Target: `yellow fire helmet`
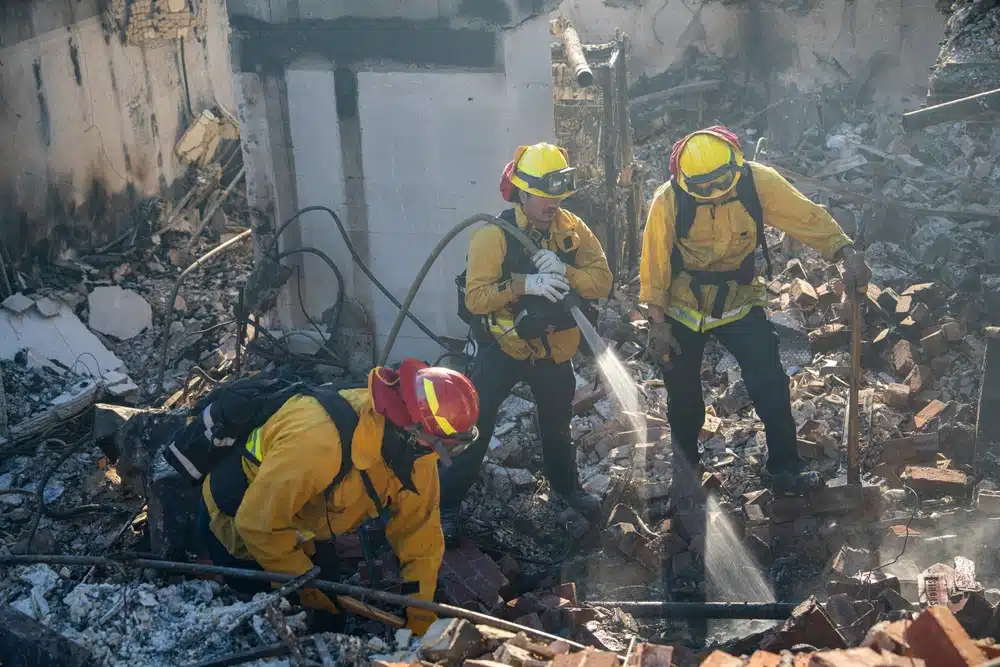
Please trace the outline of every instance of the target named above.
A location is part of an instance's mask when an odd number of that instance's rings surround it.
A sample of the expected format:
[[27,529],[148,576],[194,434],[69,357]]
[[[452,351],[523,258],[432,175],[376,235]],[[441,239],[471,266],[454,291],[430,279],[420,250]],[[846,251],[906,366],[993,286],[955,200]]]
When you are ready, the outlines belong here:
[[740,146],[731,142],[719,134],[710,130],[704,130],[694,133],[686,138],[680,150],[675,177],[681,189],[698,199],[709,200],[721,197],[734,189],[741,175],[745,160]]
[[568,166],[568,154],[565,149],[548,143],[539,143],[529,146],[519,146],[514,155],[514,167],[510,176],[511,183],[520,190],[541,197],[562,199],[572,194],[576,188],[576,169]]

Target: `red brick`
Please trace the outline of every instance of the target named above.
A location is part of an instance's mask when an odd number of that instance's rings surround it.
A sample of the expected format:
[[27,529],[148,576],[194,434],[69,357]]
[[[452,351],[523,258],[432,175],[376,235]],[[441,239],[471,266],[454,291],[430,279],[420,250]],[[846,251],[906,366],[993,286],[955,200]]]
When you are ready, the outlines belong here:
[[637,544],[635,553],[635,557],[648,569],[652,571],[658,571],[667,565],[674,556],[687,550],[688,543],[675,533],[667,533],[646,542]]
[[700,438],[703,440],[708,440],[717,435],[722,426],[722,421],[717,416],[707,413],[705,416],[705,421],[700,433]]
[[905,638],[909,644],[913,655],[936,667],[970,667],[986,662],[985,654],[965,631],[949,609],[943,606],[933,606],[923,610],[906,631]]
[[909,406],[910,396],[910,387],[908,384],[892,383],[885,388],[882,401],[891,408],[900,411],[906,410]]
[[911,342],[904,340],[900,340],[893,348],[891,354],[891,365],[897,376],[906,377],[915,365]]
[[910,397],[915,396],[925,389],[930,389],[933,381],[933,375],[929,367],[922,365],[916,365],[907,376],[905,381],[909,388]]
[[568,582],[552,587],[551,592],[556,595],[569,601],[572,606],[578,606],[577,592],[575,582]]
[[916,434],[902,438],[889,440],[882,443],[882,461],[895,465],[902,465],[918,463],[931,463],[937,460],[937,455],[939,451],[939,438],[937,433],[929,434]]
[[867,648],[856,648],[852,649],[818,652],[813,654],[809,663],[809,667],[884,667],[885,663],[881,655]]
[[881,495],[878,487],[856,487],[842,486],[816,490],[801,498],[777,498],[767,504],[766,513],[774,523],[787,523],[801,517],[820,516],[838,516],[853,515],[853,519],[857,521],[869,520],[878,516],[881,510]]
[[[700,663],[700,667],[743,667],[743,661],[722,651],[716,650]],[[558,667],[554,665],[552,667]]]
[[789,619],[776,629],[767,632],[760,642],[759,649],[775,652],[790,649],[797,644],[807,644],[832,648],[846,648],[846,641],[822,606],[815,599],[810,598],[797,606]]
[[479,601],[486,609],[493,610],[504,603],[499,591],[510,586],[509,582],[494,561],[484,554],[472,543],[466,539],[457,550],[450,550],[445,553],[439,577],[442,593],[448,602],[459,606]]
[[581,415],[592,409],[601,400],[606,397],[608,392],[603,383],[595,389],[590,385],[577,390],[573,401],[573,415]]
[[625,667],[671,667],[673,659],[674,650],[671,646],[649,643],[641,643],[636,646]]
[[576,653],[555,655],[551,663],[551,667],[619,667],[620,663],[618,656],[611,652],[594,650],[589,648]]
[[924,337],[920,341],[924,355],[928,360],[943,355],[947,350],[948,342],[945,333],[941,330],[937,331]]
[[779,667],[781,662],[781,656],[776,654],[765,651],[755,651],[746,663],[744,667]]
[[862,643],[863,647],[870,648],[874,650],[905,654],[909,648],[904,635],[912,622],[905,619],[893,622],[881,622],[872,627]]
[[790,286],[789,293],[792,300],[803,310],[810,310],[820,302],[816,291],[810,283],[805,280],[797,278],[792,281]]
[[961,495],[968,491],[969,484],[967,476],[960,471],[933,467],[911,466],[905,469],[901,477],[919,496],[938,497],[953,494]]
[[929,423],[943,412],[948,404],[936,399],[931,401],[913,418],[915,430],[923,430],[926,426]]

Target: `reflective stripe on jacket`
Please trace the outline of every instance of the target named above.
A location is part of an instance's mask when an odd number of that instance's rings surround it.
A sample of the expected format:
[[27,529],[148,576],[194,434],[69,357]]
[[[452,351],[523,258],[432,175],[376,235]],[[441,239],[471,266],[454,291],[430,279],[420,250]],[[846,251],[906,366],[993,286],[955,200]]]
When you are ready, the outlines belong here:
[[[385,419],[374,411],[367,389],[352,389],[341,392],[358,413],[359,422],[351,445],[352,469],[325,499],[325,492],[342,465],[341,441],[337,430],[323,406],[313,397],[299,395],[288,400],[264,425],[252,433],[245,446],[260,462],[259,466],[244,458],[242,463],[249,485],[234,519],[221,512],[212,498],[209,476],[203,484],[203,497],[209,512],[211,530],[232,556],[255,560],[266,570],[299,576],[314,566],[308,554],[313,539],[326,540],[356,530],[365,519],[378,517],[376,506],[366,492],[359,470],[366,471],[384,507],[390,509],[385,534],[400,562],[402,580],[420,583],[417,597],[432,601],[444,550],[439,511],[439,483],[436,454],[423,455],[415,461],[412,480],[419,493],[407,492],[381,456]],[[409,609],[410,627],[421,634],[435,617],[422,610]]]
[[[697,271],[729,271],[737,269],[741,263],[757,246],[756,223],[739,201],[733,197],[716,204],[698,206],[691,231],[684,239],[676,239],[675,226],[676,204],[669,182],[658,189],[651,204],[644,232],[640,268],[640,300],[660,308],[671,317],[694,331],[707,331],[742,318],[755,306],[766,304],[765,280],[758,276],[750,285],[731,282],[721,318],[712,318],[711,313],[718,285],[702,285],[700,304],[690,289],[691,276],[683,271],[672,275],[671,254],[675,242],[680,249],[686,268]],[[851,240],[824,208],[808,199],[772,168],[749,161],[763,211],[765,224],[781,230],[800,242],[821,252],[825,260],[832,261],[840,249],[851,244]]]
[[[524,275],[515,275],[509,280],[503,280],[503,262],[507,250],[504,232],[494,225],[484,225],[472,235],[469,245],[465,305],[472,314],[487,317],[487,325],[503,351],[515,359],[543,359],[549,356],[541,339],[522,341],[513,330],[514,314],[508,308],[517,298],[511,285],[519,279],[523,285]],[[555,251],[568,248],[567,241],[576,247],[575,263],[567,268],[566,278],[584,299],[594,300],[608,297],[612,283],[612,277],[605,254],[598,239],[582,220],[565,209],[559,209],[550,227],[549,237],[540,243],[542,248]],[[560,363],[570,360],[579,348],[581,334],[577,328],[553,332],[547,336],[553,362]],[[529,222],[518,205],[515,209],[517,224],[522,229],[529,229]]]

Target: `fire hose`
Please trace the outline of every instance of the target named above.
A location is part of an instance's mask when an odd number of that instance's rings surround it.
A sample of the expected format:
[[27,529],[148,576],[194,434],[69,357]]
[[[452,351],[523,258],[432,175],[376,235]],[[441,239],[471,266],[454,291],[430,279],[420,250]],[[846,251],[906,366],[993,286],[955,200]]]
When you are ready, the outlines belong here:
[[[540,249],[528,236],[517,227],[489,214],[476,214],[460,222],[445,234],[428,256],[410,287],[404,299],[391,329],[379,360],[378,365],[382,366],[386,364],[396,338],[420,287],[428,272],[443,250],[456,236],[469,227],[479,222],[484,222],[498,226],[523,245],[530,255],[537,253]],[[579,307],[579,296],[574,301],[570,295],[565,301],[565,306],[578,324],[590,326]],[[595,355],[600,355],[604,350],[594,349]]]

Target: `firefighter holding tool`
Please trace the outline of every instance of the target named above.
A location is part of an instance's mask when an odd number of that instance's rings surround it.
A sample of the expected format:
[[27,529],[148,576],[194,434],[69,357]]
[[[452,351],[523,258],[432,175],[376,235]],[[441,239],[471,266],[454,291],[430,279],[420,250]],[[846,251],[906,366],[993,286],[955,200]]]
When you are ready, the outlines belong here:
[[[323,578],[335,578],[332,538],[356,530],[364,521],[384,519],[385,536],[399,560],[404,592],[432,601],[444,550],[438,507],[439,493],[438,463],[458,454],[475,439],[478,402],[476,390],[465,376],[446,368],[429,367],[414,359],[405,359],[397,371],[383,366],[371,370],[366,388],[323,391],[325,385],[289,397],[245,440],[234,444],[236,451],[213,468],[203,483],[199,535],[216,565],[252,568],[298,576],[320,565]],[[322,613],[338,614],[337,604],[319,590],[306,588],[299,593],[302,604]],[[410,607],[406,624],[421,634],[436,617],[430,612]]]
[[803,471],[797,447],[796,427],[791,413],[789,380],[780,362],[777,333],[765,315],[765,282],[756,269],[755,250],[760,246],[769,279],[771,267],[763,228],[766,223],[819,251],[828,262],[843,262],[846,288],[863,292],[872,274],[863,255],[852,247],[852,241],[824,208],[809,200],[773,169],[746,159],[736,136],[722,126],[696,131],[674,144],[669,164],[671,180],[658,189],[652,202],[644,232],[640,273],[640,300],[649,305],[648,351],[661,367],[668,395],[668,415],[674,447],[692,467],[699,462],[698,437],[706,416],[701,387],[702,355],[708,335],[714,335],[737,359],[747,391],[764,426],[768,450],[767,469],[774,492],[797,494],[823,483],[818,473]]
[[459,289],[459,315],[469,323],[478,347],[470,376],[480,396],[479,437],[465,453],[454,458],[452,466],[442,471],[441,512],[445,538],[452,544],[459,536],[459,508],[476,478],[494,432],[498,409],[518,381],[528,382],[537,405],[545,473],[553,490],[582,515],[593,519],[600,510],[600,499],[582,489],[578,477],[575,446],[569,434],[576,380],[571,360],[580,346],[581,334],[566,304],[573,303],[588,311],[588,302],[607,297],[613,280],[601,243],[582,220],[559,205],[576,188],[576,170],[568,165],[566,150],[547,143],[519,147],[501,177],[501,196],[515,205],[501,214],[501,219],[525,232],[541,250],[533,254],[497,225],[484,225],[471,236],[465,272],[456,279]]

